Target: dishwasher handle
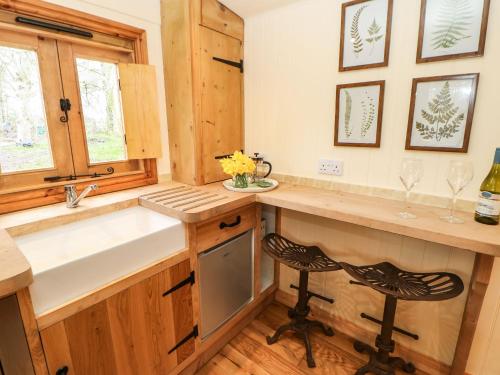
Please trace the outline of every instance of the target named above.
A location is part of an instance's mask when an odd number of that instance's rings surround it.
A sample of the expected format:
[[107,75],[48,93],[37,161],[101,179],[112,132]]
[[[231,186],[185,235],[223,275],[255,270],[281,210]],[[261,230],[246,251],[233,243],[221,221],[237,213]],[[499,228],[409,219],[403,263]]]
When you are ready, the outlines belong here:
[[229,223],[222,222],[219,224],[219,228],[222,230],[226,228],[229,228],[234,227],[240,224],[241,224],[241,217],[242,216],[238,215],[235,222],[231,223],[227,224]]

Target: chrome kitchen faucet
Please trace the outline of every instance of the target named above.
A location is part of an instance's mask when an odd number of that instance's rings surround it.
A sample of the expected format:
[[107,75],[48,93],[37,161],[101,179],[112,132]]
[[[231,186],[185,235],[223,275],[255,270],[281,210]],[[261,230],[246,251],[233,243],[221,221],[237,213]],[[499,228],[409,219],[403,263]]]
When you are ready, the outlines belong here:
[[66,204],[67,208],[75,208],[79,206],[80,201],[84,199],[90,192],[98,189],[98,185],[94,184],[93,184],[86,187],[78,197],[76,187],[75,185],[65,185],[64,188],[66,195]]

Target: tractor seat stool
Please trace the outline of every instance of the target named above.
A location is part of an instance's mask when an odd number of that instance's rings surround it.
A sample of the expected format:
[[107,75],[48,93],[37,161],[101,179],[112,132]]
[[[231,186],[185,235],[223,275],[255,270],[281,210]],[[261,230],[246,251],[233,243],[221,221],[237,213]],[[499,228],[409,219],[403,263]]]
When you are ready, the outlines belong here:
[[300,272],[299,286],[290,285],[291,288],[298,290],[298,301],[295,307],[287,312],[291,322],[278,328],[273,337],[267,336],[266,338],[269,345],[276,343],[281,335],[287,331],[292,331],[300,338],[304,341],[306,352],[308,367],[312,368],[316,366],[313,356],[309,334],[310,329],[317,327],[321,329],[326,336],[334,336],[333,330],[329,327],[318,321],[306,319],[311,308],[307,305],[312,296],[333,304],[334,300],[309,291],[308,290],[308,280],[309,272],[316,272],[337,271],[342,269],[339,264],[325,255],[321,249],[316,246],[304,246],[293,242],[277,234],[273,233],[266,236],[263,240],[263,248],[266,253],[279,262]]
[[346,263],[339,263],[342,267],[354,280],[349,283],[370,287],[385,295],[385,304],[382,322],[362,312],[361,317],[381,325],[381,333],[377,336],[375,345],[379,351],[361,341],[355,341],[354,346],[355,350],[361,353],[369,354],[370,358],[369,363],[357,370],[356,375],[362,375],[368,373],[373,373],[377,375],[393,375],[398,368],[407,373],[414,373],[416,369],[413,364],[398,357],[391,357],[390,354],[394,352],[395,343],[392,339],[393,330],[417,340],[419,336],[394,326],[397,303],[397,299],[415,301],[441,301],[456,297],[462,293],[464,289],[463,281],[455,274],[442,272],[430,273],[406,272],[387,262],[377,264],[357,267]]

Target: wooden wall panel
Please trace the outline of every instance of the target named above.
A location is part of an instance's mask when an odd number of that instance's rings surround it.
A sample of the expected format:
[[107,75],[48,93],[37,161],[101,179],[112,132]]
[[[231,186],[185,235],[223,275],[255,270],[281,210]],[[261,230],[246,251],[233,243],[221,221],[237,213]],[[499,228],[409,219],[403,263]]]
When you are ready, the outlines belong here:
[[[416,271],[447,271],[457,273],[468,286],[474,262],[474,253],[401,236],[286,210],[282,210],[282,231],[283,235],[298,242],[318,245],[330,256],[334,259],[356,264],[364,264],[375,263],[387,260],[405,269]],[[422,336],[418,342],[396,333],[395,340],[410,349],[447,364],[452,362],[467,294],[467,290],[457,298],[441,302],[419,302],[399,301],[396,324]],[[373,332],[378,331],[379,327],[359,317],[362,312],[381,318],[384,304],[384,296],[370,289],[348,284],[349,279],[344,272],[312,273],[310,287],[312,291],[336,298],[334,305],[313,299],[312,303],[333,315]],[[296,294],[288,287],[291,282],[298,283],[298,273],[281,265],[280,274],[280,289],[289,294]]]
[[191,49],[191,38],[190,9],[189,2],[185,0],[161,0],[162,42],[164,60],[164,70],[166,89],[170,156],[171,162],[171,171],[173,179],[180,182],[195,185],[201,184],[201,180],[197,176],[196,172],[197,168],[195,142],[195,125],[193,97],[193,81]]

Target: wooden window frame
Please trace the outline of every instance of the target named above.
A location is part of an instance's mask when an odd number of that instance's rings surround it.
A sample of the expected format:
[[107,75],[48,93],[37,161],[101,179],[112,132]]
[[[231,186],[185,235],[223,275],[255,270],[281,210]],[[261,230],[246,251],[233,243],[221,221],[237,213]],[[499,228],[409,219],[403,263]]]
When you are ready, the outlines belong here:
[[[61,6],[52,4],[37,0],[0,0],[0,11],[7,11],[53,22],[67,24],[99,34],[99,41],[89,41],[65,35],[41,30],[30,29],[0,20],[0,29],[18,30],[26,32],[36,32],[45,36],[57,39],[70,40],[89,46],[119,50],[127,50],[119,41],[125,41],[132,46],[135,62],[139,64],[148,64],[147,39],[145,30]],[[61,202],[65,200],[64,185],[69,181],[62,181],[12,190],[5,189],[0,194],[0,214]],[[75,184],[79,191],[90,183],[98,183],[99,188],[94,194],[96,195],[158,183],[157,163],[156,159],[143,159],[144,170],[110,177],[104,177],[84,179],[69,182]]]

